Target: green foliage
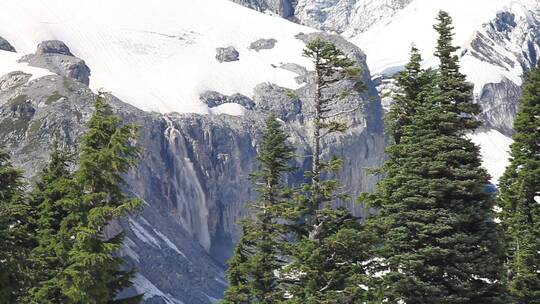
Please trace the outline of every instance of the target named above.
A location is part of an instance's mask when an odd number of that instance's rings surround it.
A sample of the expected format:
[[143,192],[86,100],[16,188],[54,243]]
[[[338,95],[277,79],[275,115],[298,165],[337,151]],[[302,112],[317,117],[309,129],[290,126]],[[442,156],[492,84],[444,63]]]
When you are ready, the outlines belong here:
[[288,279],[288,293],[293,295],[289,303],[362,303],[370,298],[367,292],[371,282],[366,271],[366,262],[369,258],[370,246],[374,243],[370,233],[364,232],[357,218],[353,217],[349,211],[344,208],[334,209],[327,207],[317,211],[318,222],[309,233],[308,237],[301,236],[290,250],[294,260],[283,269]]
[[134,271],[126,269],[123,261],[117,254],[121,247],[123,234],[109,231],[108,225],[138,209],[141,204],[139,200],[127,197],[120,187],[125,184],[122,176],[135,165],[140,150],[134,145],[138,129],[132,125],[123,125],[121,118],[113,114],[111,107],[106,103],[103,94],[98,94],[95,105],[96,109],[88,124],[89,131],[83,136],[77,171],[72,172],[73,156],[55,147],[48,165],[43,171],[29,199],[34,210],[36,243],[27,260],[35,271],[28,272],[31,282],[19,298],[19,302],[36,304],[49,303],[86,304],[137,303],[141,300],[141,296],[122,299],[116,299],[119,292],[130,286]]
[[22,290],[28,285],[30,268],[28,261],[29,252],[34,243],[34,239],[31,233],[33,222],[31,217],[32,213],[32,209],[23,195],[22,172],[11,165],[9,155],[4,151],[0,149],[0,264],[0,303],[15,303]]
[[514,123],[514,142],[511,147],[511,161],[499,183],[500,189],[498,197],[498,203],[502,210],[500,216],[506,239],[507,268],[509,289],[515,303],[524,304],[535,304],[540,303],[540,126],[540,68],[535,68],[529,74],[523,90],[523,96]]
[[67,264],[67,253],[72,244],[72,238],[73,232],[72,225],[68,225],[66,219],[77,215],[72,207],[77,205],[78,193],[78,187],[68,166],[72,163],[72,155],[60,150],[55,142],[48,166],[44,168],[30,198],[36,209],[36,229],[37,245],[32,249],[31,260],[34,269],[32,286],[25,294],[21,301],[25,303],[65,303],[69,300],[61,292],[60,279],[62,270]]
[[502,266],[500,237],[493,219],[493,197],[485,190],[490,178],[481,165],[478,147],[462,135],[479,125],[474,119],[479,107],[472,102],[471,85],[465,82],[465,76],[459,72],[458,57],[453,53],[458,49],[452,45],[452,32],[451,19],[446,12],[440,12],[435,28],[439,33],[437,53],[441,63],[434,78],[432,71],[425,71],[420,68],[420,57],[414,48],[411,54],[411,60],[406,69],[398,78],[398,84],[401,90],[397,100],[397,106],[391,110],[389,133],[395,140],[387,149],[388,160],[382,168],[385,178],[378,184],[375,194],[363,196],[371,206],[381,208],[379,214],[368,221],[367,227],[379,233],[381,245],[376,252],[377,270],[386,274],[381,277],[381,295],[391,303],[450,303],[454,304],[493,303],[505,303],[504,291],[501,286]]
[[254,217],[242,220],[241,224],[243,235],[235,250],[234,254],[229,261],[228,277],[229,287],[225,294],[224,303],[278,303],[284,299],[284,293],[280,286],[278,274],[283,266],[284,246],[287,237],[284,233],[284,226],[281,222],[285,210],[290,210],[290,200],[291,192],[284,181],[284,174],[291,171],[290,162],[293,156],[293,149],[286,143],[287,135],[282,131],[275,115],[271,115],[266,122],[266,126],[258,152],[257,159],[260,165],[260,169],[251,175],[252,182],[259,194],[259,198],[256,203],[249,205]]
[[394,101],[390,110],[386,117],[387,133],[391,134],[394,143],[399,144],[404,131],[403,127],[409,125],[414,114],[416,114],[416,110],[421,104],[421,100],[430,92],[435,89],[433,81],[437,74],[432,70],[423,70],[421,67],[422,58],[417,48],[411,47],[410,60],[403,71],[398,74],[396,78],[397,85],[400,90],[393,97]]
[[74,207],[74,215],[67,219],[67,225],[72,225],[74,234],[73,244],[67,254],[67,267],[63,270],[61,286],[62,292],[74,303],[113,303],[116,295],[122,290],[130,286],[134,271],[121,270],[124,263],[122,259],[114,254],[121,248],[123,233],[111,236],[106,234],[106,226],[113,220],[121,218],[138,209],[141,204],[139,199],[129,198],[125,195],[120,186],[125,184],[122,175],[128,172],[136,163],[140,151],[134,145],[138,129],[133,125],[122,125],[121,117],[115,116],[101,93],[96,97],[95,112],[88,124],[89,130],[83,137],[78,169],[74,174],[74,180],[81,187],[77,203]]

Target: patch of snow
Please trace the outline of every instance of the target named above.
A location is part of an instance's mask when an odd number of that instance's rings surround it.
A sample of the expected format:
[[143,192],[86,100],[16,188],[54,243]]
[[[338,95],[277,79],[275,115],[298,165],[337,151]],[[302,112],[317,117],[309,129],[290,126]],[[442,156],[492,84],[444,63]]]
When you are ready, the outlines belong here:
[[158,231],[155,229],[153,229],[154,233],[160,237],[167,245],[168,247],[172,249],[180,255],[187,259],[187,258],[184,253],[182,253],[172,241],[159,231]]
[[512,142],[512,139],[495,130],[486,131],[469,134],[467,137],[472,140],[475,144],[479,145],[484,167],[492,177],[492,181],[495,185],[503,174],[505,169],[509,163],[509,148]]
[[163,299],[166,304],[184,304],[183,302],[173,297],[169,294],[165,294],[153,284],[145,277],[138,272],[132,282],[135,289],[136,289],[137,293],[144,294],[143,297],[144,301],[154,297],[159,297]]
[[225,103],[218,106],[211,108],[210,109],[210,113],[217,115],[224,114],[230,115],[233,116],[243,116],[246,110],[245,107],[239,104],[235,103]]
[[137,238],[153,247],[160,249],[161,249],[160,243],[159,242],[156,238],[152,236],[150,232],[149,232],[137,222],[134,219],[130,218],[129,221],[130,226]]
[[479,275],[472,275],[473,279],[483,281],[483,282],[488,284],[492,284],[495,282],[487,278],[483,278],[478,276]]
[[494,206],[493,209],[494,212],[496,213],[500,213],[504,210],[499,206]]
[[539,204],[540,204],[540,196],[534,196],[534,201]]
[[14,71],[19,71],[33,75],[29,78],[32,80],[46,76],[55,74],[45,69],[28,66],[28,63],[18,63],[17,61],[23,56],[19,53],[11,52],[0,50],[0,76],[7,74]]
[[461,72],[467,75],[467,80],[474,83],[474,92],[475,96],[479,96],[482,92],[485,85],[491,83],[499,83],[506,78],[518,85],[522,85],[522,80],[521,76],[523,72],[521,68],[510,71],[502,67],[494,65],[485,61],[482,61],[471,55],[467,55],[461,58]]
[[[90,84],[93,89],[104,88],[124,101],[144,110],[153,111],[210,114],[208,106],[199,100],[199,94],[204,91],[213,90],[228,95],[236,93],[251,96],[254,88],[258,83],[269,82],[292,89],[301,86],[295,81],[296,73],[275,67],[289,62],[307,66],[310,60],[301,56],[305,44],[293,36],[301,32],[313,32],[314,30],[277,17],[259,13],[226,0],[113,0],[56,0],[52,1],[32,0],[3,0],[0,12],[0,32],[20,53],[33,53],[39,43],[45,40],[56,39],[63,41],[75,55],[85,60],[92,71]],[[240,52],[240,61],[223,64],[215,60],[216,48],[234,46]],[[252,52],[248,50],[251,43],[265,37],[273,37],[279,42],[275,48],[262,52]]]

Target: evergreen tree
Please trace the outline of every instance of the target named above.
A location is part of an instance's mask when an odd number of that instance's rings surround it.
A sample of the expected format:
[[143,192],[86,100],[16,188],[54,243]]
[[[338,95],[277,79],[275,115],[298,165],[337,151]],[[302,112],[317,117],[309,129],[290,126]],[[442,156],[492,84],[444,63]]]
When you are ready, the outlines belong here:
[[412,118],[425,95],[430,90],[428,86],[433,83],[432,79],[436,76],[432,69],[424,70],[421,68],[422,58],[417,48],[413,46],[410,52],[410,61],[405,66],[405,70],[397,74],[396,81],[399,91],[393,97],[394,100],[391,108],[386,116],[386,121],[387,133],[391,135],[394,143],[399,144],[405,127],[410,124]]
[[[418,87],[413,73],[397,81],[403,92],[418,90],[419,94],[409,94],[412,117],[390,130],[398,140],[387,148],[388,159],[381,170],[386,176],[378,185],[375,193],[368,200],[371,206],[381,208],[381,213],[369,220],[368,226],[378,231],[383,241],[377,260],[381,271],[385,273],[382,278],[383,296],[389,303],[425,304],[434,303],[470,304],[477,303],[504,303],[504,294],[501,287],[501,248],[496,226],[492,219],[493,197],[485,190],[490,178],[482,167],[478,147],[463,136],[479,125],[473,116],[478,113],[478,106],[472,102],[471,85],[465,82],[465,76],[459,72],[458,58],[454,53],[457,49],[452,44],[452,21],[447,13],[440,11],[435,28],[439,34],[436,56],[440,59],[440,66],[432,82],[425,82]],[[419,59],[414,50],[408,68],[416,66]],[[403,109],[397,107],[394,114],[405,114]],[[419,74],[429,75],[425,70]]]
[[16,303],[16,300],[24,289],[28,284],[30,269],[29,265],[27,261],[29,252],[33,245],[34,239],[31,233],[32,221],[31,219],[32,209],[26,200],[23,193],[22,172],[11,165],[8,153],[0,149],[0,264],[0,303]]
[[284,262],[283,257],[284,253],[282,243],[286,241],[286,236],[283,232],[280,215],[282,211],[289,203],[291,193],[284,181],[284,174],[291,171],[290,162],[293,156],[293,149],[286,143],[287,135],[282,131],[275,115],[271,115],[266,122],[266,126],[258,152],[257,159],[261,167],[258,171],[251,175],[251,179],[259,195],[258,201],[250,206],[254,217],[250,219],[244,219],[241,223],[243,230],[243,235],[230,261],[228,270],[229,288],[226,293],[224,303],[278,303],[284,299],[283,291],[279,286],[278,274]]
[[62,221],[60,226],[73,234],[69,236],[71,243],[66,254],[66,266],[59,275],[57,279],[61,294],[68,299],[65,303],[138,303],[142,297],[138,296],[127,299],[116,299],[117,293],[132,285],[130,281],[134,274],[134,270],[125,270],[124,262],[116,253],[120,250],[123,238],[123,233],[111,236],[106,231],[107,225],[112,221],[121,218],[138,209],[141,204],[140,199],[128,198],[121,188],[125,183],[122,175],[135,165],[140,150],[134,146],[137,128],[132,125],[122,125],[121,118],[113,114],[111,107],[106,102],[101,92],[96,98],[95,111],[88,124],[89,129],[83,138],[77,171],[73,175],[73,180],[78,187],[75,200],[68,200],[69,213]]
[[514,142],[511,147],[511,161],[499,183],[500,189],[498,200],[499,205],[502,209],[501,218],[506,237],[507,249],[508,286],[515,302],[521,304],[540,304],[540,126],[540,68],[535,68],[529,74],[523,90],[523,96],[514,123]]
[[250,275],[250,257],[253,253],[252,249],[253,245],[248,234],[250,232],[249,221],[247,220],[243,220],[239,223],[242,229],[242,236],[236,246],[233,254],[228,261],[227,277],[228,283],[228,287],[225,293],[222,304],[247,304],[252,302],[251,290],[249,285],[251,280]]
[[320,39],[316,39],[308,43],[304,51],[304,56],[312,60],[315,70],[315,79],[313,95],[307,98],[313,100],[313,150],[311,171],[306,174],[309,180],[302,188],[302,192],[294,199],[299,203],[300,209],[296,219],[292,218],[298,223],[295,228],[296,242],[291,247],[292,262],[286,267],[286,275],[289,280],[288,292],[291,296],[290,303],[355,303],[365,298],[365,286],[367,278],[363,263],[366,259],[370,242],[368,235],[362,232],[359,220],[344,208],[336,208],[332,206],[347,198],[342,191],[339,180],[327,177],[340,171],[342,161],[338,158],[323,160],[322,145],[325,138],[330,134],[347,130],[347,125],[338,120],[341,115],[354,112],[359,109],[336,110],[340,99],[351,93],[364,89],[363,83],[359,79],[359,70],[349,58],[333,44]]
[[76,215],[77,210],[73,207],[77,206],[80,195],[80,189],[68,167],[74,162],[71,154],[59,150],[57,141],[55,141],[49,163],[42,172],[30,198],[37,211],[36,218],[36,233],[37,243],[35,248],[33,248],[30,260],[33,266],[33,283],[31,288],[27,291],[22,299],[23,303],[68,303],[69,299],[61,293],[61,279],[62,269],[67,267],[68,254],[73,242],[74,229],[73,225],[67,225],[66,218]]

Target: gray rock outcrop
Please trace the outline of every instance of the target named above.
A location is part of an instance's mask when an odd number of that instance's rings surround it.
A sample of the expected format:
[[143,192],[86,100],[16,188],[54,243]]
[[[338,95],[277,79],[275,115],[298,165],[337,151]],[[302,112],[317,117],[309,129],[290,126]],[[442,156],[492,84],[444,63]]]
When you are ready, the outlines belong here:
[[255,41],[251,43],[249,48],[257,51],[271,49],[273,49],[278,40],[271,38],[269,39],[260,39]]
[[89,78],[91,73],[90,68],[86,65],[85,61],[76,57],[58,54],[29,54],[21,58],[18,62],[26,62],[31,66],[43,68],[59,75],[72,78],[86,85],[89,85]]
[[218,92],[212,91],[205,91],[200,96],[201,101],[207,104],[210,108],[218,106],[223,104],[230,103],[234,103],[239,104],[250,110],[254,108],[255,104],[253,100],[245,95],[239,94],[234,94],[230,96],[225,95]]
[[57,40],[48,40],[40,43],[37,48],[36,53],[37,55],[48,54],[59,54],[69,56],[74,56],[71,52],[69,48],[64,42]]
[[16,52],[16,50],[7,40],[2,37],[0,37],[0,50],[2,50],[12,52]]
[[254,100],[257,106],[257,109],[270,113],[274,113],[278,118],[284,121],[291,121],[299,119],[300,115],[302,112],[302,104],[299,98],[291,98],[289,90],[270,83],[264,83],[256,86],[254,90]]
[[0,77],[0,92],[5,91],[16,88],[17,87],[26,83],[30,79],[32,75],[19,71],[14,71]]
[[239,53],[234,47],[230,46],[229,47],[217,48],[216,51],[216,59],[220,62],[229,62],[238,61],[239,59]]

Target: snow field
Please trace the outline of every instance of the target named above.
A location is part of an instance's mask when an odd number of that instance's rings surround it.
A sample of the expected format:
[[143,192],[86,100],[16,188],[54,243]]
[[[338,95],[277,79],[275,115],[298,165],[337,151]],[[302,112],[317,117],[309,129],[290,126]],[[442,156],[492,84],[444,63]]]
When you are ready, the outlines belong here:
[[[171,112],[208,114],[212,113],[240,115],[243,109],[234,106],[223,106],[212,111],[199,100],[199,94],[207,89],[226,94],[240,93],[251,97],[254,86],[265,81],[293,89],[300,87],[294,78],[298,75],[278,67],[282,64],[292,62],[307,66],[308,60],[302,57],[303,43],[294,37],[298,33],[312,30],[277,17],[261,14],[226,0],[140,0],[136,1],[122,0],[53,0],[3,0],[0,12],[0,35],[7,39],[19,52],[19,56],[34,52],[38,43],[45,40],[56,39],[65,42],[74,54],[86,61],[92,72],[90,84],[93,89],[106,89],[122,100],[144,110],[166,113]],[[216,48],[234,46],[240,53],[240,61],[219,63],[215,58]],[[273,38],[278,41],[274,49],[257,51],[247,49],[252,42],[262,38]]]

